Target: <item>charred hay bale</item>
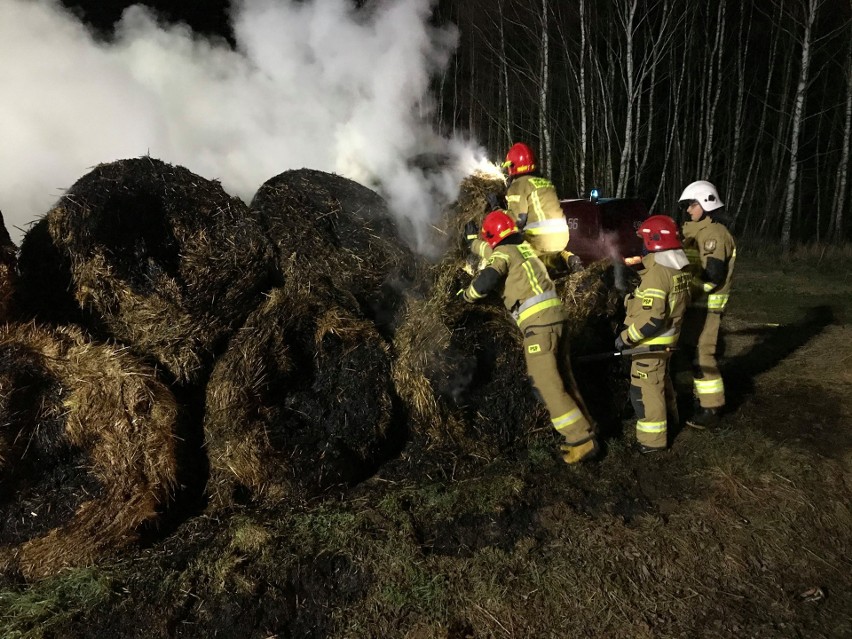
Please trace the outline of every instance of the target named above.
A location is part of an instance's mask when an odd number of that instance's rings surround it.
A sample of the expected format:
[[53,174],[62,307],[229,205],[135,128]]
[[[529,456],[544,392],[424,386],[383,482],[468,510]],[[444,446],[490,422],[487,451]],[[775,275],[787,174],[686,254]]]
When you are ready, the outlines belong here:
[[169,389],[155,379],[153,370],[137,361],[127,350],[88,341],[79,330],[70,328],[49,329],[30,324],[0,327],[0,538],[0,570],[19,569],[26,578],[41,578],[66,567],[86,565],[134,541],[141,526],[153,522],[173,491],[176,473],[174,430],[179,410]]
[[21,258],[22,276],[28,289],[26,306],[34,317],[55,317],[56,311],[48,302],[67,295],[68,286],[89,327],[130,345],[138,353],[154,359],[180,382],[198,382],[209,368],[216,350],[258,302],[262,291],[269,288],[273,266],[271,248],[258,220],[241,201],[226,194],[218,182],[206,180],[184,168],[146,157],[101,164],[75,183],[32,231],[24,241]]
[[534,398],[528,379],[522,351],[522,336],[515,323],[499,302],[470,305],[455,294],[470,278],[462,273],[458,259],[449,257],[433,268],[433,285],[427,298],[410,300],[402,323],[395,337],[394,379],[397,392],[410,412],[411,426],[409,453],[434,450],[461,456],[490,459],[513,448],[523,448],[538,429],[547,425],[546,411]]
[[11,314],[13,298],[17,285],[17,248],[12,241],[4,222],[2,214],[0,212],[0,322],[9,320]]
[[211,476],[207,487],[216,504],[226,504],[243,499],[274,501],[308,494],[332,485],[354,483],[371,474],[384,459],[387,447],[397,435],[390,349],[371,321],[363,317],[352,294],[320,285],[304,287],[290,283],[271,292],[266,303],[251,314],[216,365],[208,383],[205,416],[205,433]]
[[325,279],[352,293],[366,316],[374,320],[381,329],[392,332],[403,298],[402,291],[417,279],[417,268],[423,261],[408,248],[400,237],[400,231],[383,198],[365,186],[338,175],[310,169],[289,170],[272,178],[262,185],[251,201],[252,211],[260,215],[275,248],[279,268],[284,281],[292,281],[301,286],[314,281]]

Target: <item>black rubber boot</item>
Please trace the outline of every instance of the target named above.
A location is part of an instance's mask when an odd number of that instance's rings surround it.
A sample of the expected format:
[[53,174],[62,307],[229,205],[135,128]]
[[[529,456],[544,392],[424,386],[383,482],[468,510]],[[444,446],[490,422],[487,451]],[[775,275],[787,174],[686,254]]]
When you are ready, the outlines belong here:
[[720,408],[708,408],[700,407],[693,416],[686,420],[686,424],[691,427],[698,429],[707,429],[711,430],[717,428],[720,423]]
[[643,455],[646,455],[665,451],[668,449],[665,447],[657,447],[647,446],[643,444],[636,442],[636,450]]

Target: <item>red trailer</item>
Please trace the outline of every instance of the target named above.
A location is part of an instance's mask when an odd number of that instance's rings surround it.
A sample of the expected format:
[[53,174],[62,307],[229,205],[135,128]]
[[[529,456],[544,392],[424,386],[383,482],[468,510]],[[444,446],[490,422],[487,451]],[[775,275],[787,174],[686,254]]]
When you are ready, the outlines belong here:
[[586,264],[605,258],[620,262],[623,258],[642,254],[642,241],[636,234],[636,230],[648,216],[647,208],[641,200],[630,199],[602,198],[597,200],[583,199],[562,200],[561,205],[570,229],[569,250],[578,255]]

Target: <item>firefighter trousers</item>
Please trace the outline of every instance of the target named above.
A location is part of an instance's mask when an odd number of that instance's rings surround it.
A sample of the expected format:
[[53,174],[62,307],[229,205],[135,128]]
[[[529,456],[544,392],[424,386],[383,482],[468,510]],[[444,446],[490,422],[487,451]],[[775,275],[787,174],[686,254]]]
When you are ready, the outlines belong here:
[[667,444],[668,415],[672,415],[673,419],[677,420],[677,409],[675,391],[668,373],[669,355],[650,354],[634,356],[631,362],[631,375],[630,399],[637,418],[636,429],[637,440],[642,445],[654,448],[665,448]]
[[722,314],[698,307],[690,307],[685,315],[679,340],[679,345],[692,354],[693,392],[702,408],[722,408],[725,403],[724,385],[716,357]]
[[571,391],[576,393],[576,387],[572,382],[567,346],[562,339],[564,321],[553,324],[537,326],[527,326],[523,328],[524,338],[523,345],[528,374],[535,390],[548,411],[554,428],[564,438],[567,445],[575,446],[594,438],[593,428],[588,415],[584,412],[582,399],[571,395],[567,390],[559,369],[559,361],[563,362]]

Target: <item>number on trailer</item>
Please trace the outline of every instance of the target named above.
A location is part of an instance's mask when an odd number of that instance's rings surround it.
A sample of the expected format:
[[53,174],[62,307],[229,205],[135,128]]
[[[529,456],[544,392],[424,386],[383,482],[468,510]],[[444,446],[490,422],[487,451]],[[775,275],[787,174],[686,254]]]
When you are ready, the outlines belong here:
[[574,230],[578,229],[579,223],[579,219],[575,217],[576,218],[567,218],[567,222],[569,229]]

